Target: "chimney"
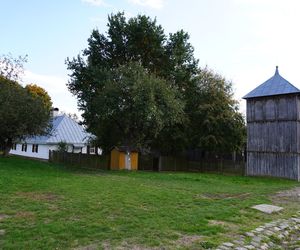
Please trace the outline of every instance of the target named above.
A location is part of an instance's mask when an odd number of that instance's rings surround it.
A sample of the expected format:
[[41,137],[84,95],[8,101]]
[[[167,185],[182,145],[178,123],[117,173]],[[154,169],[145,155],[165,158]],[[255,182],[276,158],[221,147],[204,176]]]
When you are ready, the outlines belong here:
[[50,116],[55,117],[59,115],[59,109],[57,108],[51,108],[51,112],[50,110],[51,114],[52,115]]

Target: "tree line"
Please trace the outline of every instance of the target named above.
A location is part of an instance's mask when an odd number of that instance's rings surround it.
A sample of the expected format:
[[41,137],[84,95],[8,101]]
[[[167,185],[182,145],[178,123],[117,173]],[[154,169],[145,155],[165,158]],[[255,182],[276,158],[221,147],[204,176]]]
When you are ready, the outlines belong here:
[[108,151],[114,146],[125,146],[146,151],[158,151],[162,153],[174,153],[189,149],[200,148],[204,150],[219,152],[228,152],[241,149],[245,141],[245,125],[243,116],[239,111],[237,102],[233,96],[232,83],[223,77],[207,67],[201,69],[194,55],[194,49],[189,40],[189,34],[182,30],[167,35],[161,25],[157,24],[156,20],[142,14],[127,20],[123,12],[108,16],[107,32],[101,32],[97,29],[93,30],[88,40],[88,47],[75,58],[67,58],[66,63],[71,73],[68,88],[77,98],[79,107],[83,114],[84,123],[88,130],[97,136],[96,144]]
[[18,82],[23,72],[23,63],[27,61],[26,57],[22,57],[14,58],[10,55],[4,55],[0,57],[0,140],[0,151],[2,151],[2,155],[8,155],[13,143],[18,142],[27,137],[47,134],[51,128],[50,117],[50,110],[52,105],[51,98],[45,90],[35,84],[29,84],[24,87]]

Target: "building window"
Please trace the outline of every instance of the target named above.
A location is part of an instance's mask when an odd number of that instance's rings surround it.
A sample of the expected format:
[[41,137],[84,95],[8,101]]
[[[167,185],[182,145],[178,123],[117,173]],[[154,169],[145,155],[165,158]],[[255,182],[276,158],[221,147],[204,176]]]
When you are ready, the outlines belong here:
[[26,144],[22,144],[22,151],[27,152],[27,144],[25,143]]
[[12,150],[16,150],[17,144],[15,143],[13,143],[12,148]]
[[95,147],[90,147],[89,150],[90,155],[91,154],[95,154]]
[[38,153],[38,144],[33,144],[32,147],[32,152]]

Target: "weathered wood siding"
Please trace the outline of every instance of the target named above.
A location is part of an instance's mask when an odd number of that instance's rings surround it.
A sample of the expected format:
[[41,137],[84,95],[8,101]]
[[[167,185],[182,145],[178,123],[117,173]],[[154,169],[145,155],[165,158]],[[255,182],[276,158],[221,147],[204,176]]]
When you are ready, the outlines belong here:
[[293,94],[285,95],[247,99],[247,166],[246,171],[247,175],[256,175],[282,177],[291,179],[300,180],[300,170],[299,166],[300,160],[300,101],[299,96]]

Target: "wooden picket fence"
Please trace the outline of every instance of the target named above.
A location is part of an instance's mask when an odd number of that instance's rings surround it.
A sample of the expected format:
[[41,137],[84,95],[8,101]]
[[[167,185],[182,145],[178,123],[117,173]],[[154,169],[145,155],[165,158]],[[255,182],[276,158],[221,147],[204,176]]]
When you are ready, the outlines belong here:
[[[139,154],[138,163],[138,170],[149,171],[179,171],[206,172],[229,173],[244,175],[245,171],[245,160],[241,158],[237,160],[230,159],[216,158],[211,158],[192,160],[183,157],[165,156],[156,157],[149,155],[145,155]],[[110,155],[92,155],[77,153],[60,152],[56,151],[49,151],[49,161],[55,163],[59,163],[71,166],[83,168],[93,169],[110,170]]]
[[96,169],[107,170],[109,169],[109,159],[110,159],[109,155],[93,155],[89,154],[73,153],[54,151],[49,151],[49,161],[55,163],[59,163],[76,167],[92,169]]
[[139,155],[139,170],[162,171],[181,171],[204,172],[229,173],[244,175],[245,173],[245,168],[246,164],[244,160],[242,159],[235,160],[231,159],[213,158],[197,160],[189,160],[185,158],[181,157],[166,156],[162,156],[159,158],[155,159],[155,157]]

